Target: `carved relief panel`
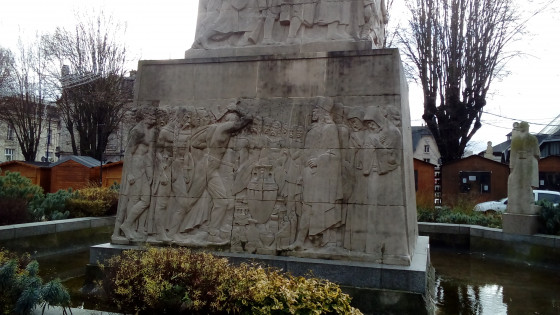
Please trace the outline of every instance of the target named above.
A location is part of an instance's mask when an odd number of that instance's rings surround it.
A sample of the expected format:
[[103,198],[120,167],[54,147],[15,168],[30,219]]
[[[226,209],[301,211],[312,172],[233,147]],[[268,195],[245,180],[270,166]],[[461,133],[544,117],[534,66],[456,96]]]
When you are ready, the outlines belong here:
[[404,178],[402,129],[400,119],[400,106],[390,103],[346,105],[331,97],[313,97],[294,100],[251,99],[231,100],[229,104],[186,104],[168,105],[156,103],[135,110],[137,124],[133,127],[127,147],[117,222],[112,239],[114,243],[146,242],[195,246],[216,246],[236,252],[327,258],[340,257],[380,262],[386,251],[404,252],[406,239],[395,240],[386,234],[381,223],[404,223],[406,198],[401,188]]

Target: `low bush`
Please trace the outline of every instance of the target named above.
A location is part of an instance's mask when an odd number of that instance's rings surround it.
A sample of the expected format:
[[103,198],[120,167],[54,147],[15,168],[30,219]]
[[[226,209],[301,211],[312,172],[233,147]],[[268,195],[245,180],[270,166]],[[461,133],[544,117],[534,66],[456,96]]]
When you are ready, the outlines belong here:
[[4,176],[0,176],[0,221],[2,225],[22,223],[26,222],[39,220],[40,218],[34,210],[41,204],[44,198],[43,192],[41,186],[33,185],[30,179],[22,176],[17,172],[11,172],[7,171]]
[[43,201],[39,207],[35,211],[37,215],[41,215],[42,220],[57,220],[64,219],[68,218],[70,214],[67,208],[67,204],[68,200],[76,197],[76,193],[71,190],[73,189],[64,190],[62,189],[54,193],[47,193]]
[[417,218],[419,222],[431,222],[444,223],[459,224],[478,225],[487,227],[498,228],[502,227],[502,213],[486,212],[488,213],[477,212],[467,208],[459,208],[439,207],[437,208],[417,208]]
[[107,294],[121,311],[128,313],[147,314],[157,313],[180,314],[361,314],[359,310],[350,307],[350,297],[342,292],[338,286],[328,281],[311,278],[295,277],[283,274],[274,269],[265,269],[257,265],[243,264],[239,266],[230,265],[225,258],[217,258],[207,253],[192,252],[184,248],[149,248],[145,251],[127,251],[109,260],[108,265],[103,267],[106,276],[104,286]]
[[61,306],[66,314],[66,308],[70,308],[70,295],[58,279],[43,284],[42,279],[38,276],[39,264],[35,260],[30,260],[29,255],[18,256],[5,250],[0,250],[0,314],[31,314],[32,309],[38,306],[43,307],[43,311],[48,306]]
[[76,191],[76,192],[71,198],[67,200],[66,205],[71,217],[107,216],[116,214],[118,199],[118,191],[109,188],[97,187],[88,187]]
[[541,207],[540,214],[540,218],[542,225],[544,229],[542,232],[546,234],[556,235],[560,235],[560,205],[555,205],[551,202],[547,200],[543,200],[538,203]]

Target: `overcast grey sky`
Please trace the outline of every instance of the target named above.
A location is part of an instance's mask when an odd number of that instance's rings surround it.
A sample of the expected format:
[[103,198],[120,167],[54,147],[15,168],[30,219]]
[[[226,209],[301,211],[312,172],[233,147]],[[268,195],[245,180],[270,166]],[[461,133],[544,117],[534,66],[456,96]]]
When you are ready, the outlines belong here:
[[[194,39],[198,0],[162,0],[158,1],[136,0],[47,0],[19,0],[17,1],[3,1],[0,17],[0,46],[14,49],[20,34],[25,38],[33,37],[35,33],[52,32],[55,27],[73,25],[74,10],[89,11],[102,9],[127,24],[127,42],[132,60],[129,67],[134,70],[139,59],[176,59],[183,58],[185,50],[189,49]],[[550,9],[530,21],[527,28],[528,34],[515,48],[522,50],[528,55],[512,60],[507,67],[511,74],[502,80],[494,82],[485,110],[490,114],[483,115],[484,125],[475,136],[473,143],[475,151],[485,150],[487,140],[497,144],[505,140],[505,135],[510,132],[513,121],[504,117],[532,122],[531,132],[538,132],[549,122],[560,114],[557,89],[560,90],[560,64],[558,58],[560,47],[560,15],[558,11],[559,5],[557,0]],[[414,83],[410,83],[410,106],[413,125],[422,125],[422,96],[420,90]],[[402,16],[400,7],[391,12],[391,23],[398,23]],[[538,0],[518,1],[524,9],[530,9]]]

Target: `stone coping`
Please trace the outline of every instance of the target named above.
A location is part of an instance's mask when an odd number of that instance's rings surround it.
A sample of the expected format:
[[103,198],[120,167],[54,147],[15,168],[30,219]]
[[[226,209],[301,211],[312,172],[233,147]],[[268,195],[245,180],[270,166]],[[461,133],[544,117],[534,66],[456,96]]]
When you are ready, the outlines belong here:
[[10,240],[34,236],[53,234],[64,232],[80,230],[100,227],[114,225],[115,220],[115,216],[110,216],[108,217],[91,217],[70,219],[42,222],[38,222],[10,225],[0,226],[0,241]]
[[502,229],[492,228],[475,225],[468,225],[424,222],[418,222],[419,233],[433,233],[444,234],[461,235],[508,242],[517,243],[523,243],[531,245],[536,245],[559,249],[560,249],[560,236],[540,234],[530,235],[524,235],[504,233]]

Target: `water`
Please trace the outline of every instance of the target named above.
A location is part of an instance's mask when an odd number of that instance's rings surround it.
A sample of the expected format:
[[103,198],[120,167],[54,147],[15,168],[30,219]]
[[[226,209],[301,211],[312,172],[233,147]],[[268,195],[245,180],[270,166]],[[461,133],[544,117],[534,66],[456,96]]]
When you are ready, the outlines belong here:
[[436,272],[435,299],[437,309],[436,314],[560,314],[560,272],[551,270],[540,269],[526,265],[511,264],[485,258],[485,256],[447,250],[431,249],[431,260]]
[[[546,270],[524,265],[517,265],[488,259],[483,256],[461,252],[431,248],[431,262],[436,271],[434,296],[437,314],[560,314],[560,272],[556,270]],[[85,251],[73,254],[39,259],[41,275],[47,280],[54,277],[61,277],[65,286],[71,291],[73,306],[83,305],[87,309],[110,310],[95,298],[83,294],[79,291],[84,282],[85,267],[88,262],[89,251]]]

